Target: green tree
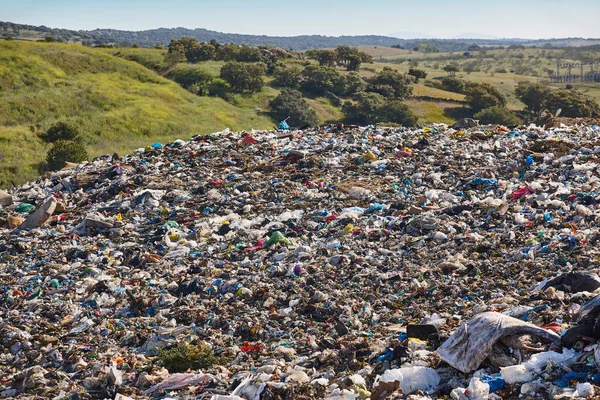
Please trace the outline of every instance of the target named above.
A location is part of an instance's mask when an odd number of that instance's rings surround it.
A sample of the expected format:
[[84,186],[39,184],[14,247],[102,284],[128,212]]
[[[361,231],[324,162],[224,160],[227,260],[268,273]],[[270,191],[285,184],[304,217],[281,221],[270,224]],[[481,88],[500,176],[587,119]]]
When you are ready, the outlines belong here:
[[515,90],[515,95],[525,104],[527,109],[537,118],[545,108],[549,93],[550,93],[550,89],[544,85],[540,84],[519,84]]
[[384,69],[368,80],[370,84],[367,89],[368,91],[377,92],[377,88],[386,87],[391,87],[393,92],[392,96],[398,99],[406,99],[412,94],[411,79],[398,71],[388,67],[384,67]]
[[275,70],[273,75],[274,79],[273,83],[275,86],[282,87],[296,88],[297,89],[300,85],[300,79],[302,71],[299,67],[295,66],[291,66],[287,67],[283,66],[278,66]]
[[221,68],[220,77],[230,85],[232,89],[238,92],[242,92],[253,93],[261,90],[264,84],[264,65],[253,63],[228,62]]
[[358,71],[362,63],[373,63],[373,58],[366,53],[358,50],[358,48],[346,46],[338,46],[335,51],[337,62],[342,65],[345,66],[348,71]]
[[188,61],[193,62],[197,62],[206,61],[210,60],[215,59],[216,54],[216,50],[214,46],[210,44],[206,43],[197,43],[190,47],[186,55]]
[[67,141],[75,141],[79,140],[79,133],[77,128],[72,125],[65,122],[58,122],[53,125],[45,132],[39,135],[40,138],[47,143],[52,143],[56,142],[60,140]]
[[247,45],[242,45],[239,49],[239,51],[236,58],[238,62],[247,62],[252,63],[261,61],[261,53],[259,49],[255,47],[251,47]]
[[217,50],[216,59],[224,61],[233,61],[237,60],[240,49],[239,45],[231,44],[227,44],[223,45],[220,45]]
[[209,96],[214,96],[218,97],[225,98],[227,94],[230,89],[230,85],[224,80],[220,78],[216,78],[212,77],[207,83],[207,90]]
[[49,170],[58,170],[62,168],[66,165],[66,162],[70,162],[79,163],[89,158],[88,154],[82,144],[75,141],[59,140],[54,143],[52,147],[48,152],[46,158],[47,166]]
[[362,58],[357,54],[353,54],[348,57],[347,62],[346,69],[349,71],[357,71],[359,70],[362,63]]
[[209,74],[201,70],[194,66],[185,65],[171,70],[167,75],[168,78],[176,82],[189,91],[195,94],[202,96],[208,95],[208,86],[213,77]]
[[347,96],[351,96],[358,92],[364,91],[366,87],[366,82],[362,78],[357,72],[352,71],[348,73],[345,77],[344,88],[343,93],[339,93]]
[[277,120],[283,120],[287,118],[290,125],[298,127],[311,126],[316,126],[318,122],[318,119],[315,111],[310,106],[299,91],[289,88],[283,88],[280,94],[269,103],[273,113]]
[[591,98],[583,94],[573,90],[557,90],[549,93],[547,97],[546,106],[547,109],[554,113],[556,110],[561,109],[561,116],[575,118],[596,117],[600,117],[600,106]]
[[303,89],[309,92],[322,95],[326,90],[336,94],[340,94],[344,89],[344,77],[334,68],[322,66],[308,65],[302,72],[302,81],[301,85]]
[[462,80],[457,78],[451,77],[444,77],[441,82],[443,90],[449,91],[451,92],[463,94],[466,90],[466,86],[465,81]]
[[427,75],[427,73],[423,70],[415,68],[410,68],[408,74],[414,77],[415,77],[415,82],[418,83],[419,79],[426,79]]
[[481,110],[473,116],[483,124],[494,124],[513,125],[517,125],[522,122],[514,113],[503,106],[494,106]]
[[410,127],[417,125],[418,118],[406,104],[399,100],[393,99],[388,99],[382,107],[378,110],[377,115],[380,122],[390,122],[399,124]]
[[349,122],[360,124],[371,124],[378,121],[380,111],[385,104],[385,98],[381,95],[377,93],[365,92],[360,92],[355,95],[353,102],[349,101],[343,102],[342,110],[346,118]]
[[465,99],[474,113],[478,112],[486,108],[497,106],[506,106],[506,99],[498,89],[491,85],[486,83],[482,83],[478,84],[470,84],[465,93],[466,95]]
[[325,66],[334,67],[337,60],[337,53],[332,50],[307,50],[307,56],[312,59],[316,60],[320,66]]
[[459,71],[459,67],[453,64],[449,64],[445,66],[444,66],[443,70],[448,73],[449,76],[455,76],[457,71]]
[[430,44],[420,43],[415,49],[416,51],[428,53],[439,53],[440,51],[438,47],[432,44]]

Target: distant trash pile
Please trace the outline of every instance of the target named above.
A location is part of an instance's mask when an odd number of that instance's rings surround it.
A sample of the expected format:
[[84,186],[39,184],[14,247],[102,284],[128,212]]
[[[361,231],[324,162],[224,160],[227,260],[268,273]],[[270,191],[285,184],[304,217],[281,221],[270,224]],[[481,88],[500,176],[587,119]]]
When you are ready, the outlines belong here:
[[290,130],[282,124],[278,131],[221,132],[166,144],[156,143],[124,157],[108,156],[67,168],[0,195],[0,392],[3,397],[66,399],[194,398],[220,400],[305,399],[339,400],[409,398],[413,399],[592,398],[598,395],[600,351],[600,229],[600,126],[592,125],[505,128],[466,121],[454,128],[441,124],[419,129],[331,126],[315,130]]

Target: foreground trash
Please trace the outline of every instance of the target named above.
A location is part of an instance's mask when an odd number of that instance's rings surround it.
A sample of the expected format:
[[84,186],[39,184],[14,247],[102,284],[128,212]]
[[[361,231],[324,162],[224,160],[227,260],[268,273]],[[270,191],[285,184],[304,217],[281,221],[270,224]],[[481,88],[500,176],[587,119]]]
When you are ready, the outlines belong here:
[[121,158],[108,156],[66,169],[0,195],[0,391],[4,397],[70,399],[114,398],[297,399],[335,399],[448,398],[461,399],[594,397],[598,392],[600,352],[599,204],[600,128],[593,125],[506,128],[467,121],[455,129],[442,124],[420,129],[330,126],[318,130],[222,132],[167,144],[155,143]]

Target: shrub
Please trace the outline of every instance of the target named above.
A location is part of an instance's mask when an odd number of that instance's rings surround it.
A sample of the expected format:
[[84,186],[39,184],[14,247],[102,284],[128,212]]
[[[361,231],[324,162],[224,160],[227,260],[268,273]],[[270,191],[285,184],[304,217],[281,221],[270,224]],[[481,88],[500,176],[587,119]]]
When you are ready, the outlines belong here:
[[77,129],[73,126],[67,123],[63,122],[58,122],[50,127],[46,132],[40,134],[39,137],[44,141],[48,143],[53,143],[60,140],[67,141],[73,141],[79,139],[79,133]]
[[506,108],[502,106],[495,106],[488,108],[484,109],[475,114],[475,119],[479,119],[482,124],[492,124],[513,125],[517,125],[521,123],[521,120],[512,112]]
[[273,84],[276,86],[281,87],[298,88],[300,84],[301,69],[295,65],[290,67],[280,67],[276,68],[273,75],[274,79]]
[[393,92],[392,96],[398,99],[404,99],[412,95],[412,88],[410,84],[413,79],[389,67],[384,67],[382,71],[377,74],[373,77],[369,79],[371,90],[367,88],[368,91],[378,92],[382,92],[376,89],[384,86],[388,86],[392,88]]
[[427,77],[427,73],[423,70],[414,68],[410,68],[408,74],[415,77],[415,82],[417,82],[418,84],[419,79],[424,79]]
[[225,80],[235,91],[251,93],[260,91],[264,83],[263,77],[265,72],[264,65],[238,62],[228,62],[221,69],[220,75],[221,79]]
[[451,77],[446,77],[441,80],[442,89],[452,92],[462,94],[466,91],[466,86],[465,81],[464,81],[460,79]]
[[369,92],[363,92],[356,95],[353,102],[346,101],[342,108],[347,121],[360,124],[370,124],[378,122],[385,122],[396,123],[408,126],[413,126],[417,124],[417,118],[407,105],[397,99],[387,99],[380,94]]
[[532,114],[537,115],[544,109],[550,90],[549,88],[541,84],[519,84],[515,91],[515,95],[525,104],[527,108]]
[[443,90],[444,88],[441,82],[437,81],[429,80],[427,80],[424,82],[424,86],[430,87]]
[[560,109],[562,110],[561,115],[562,116],[574,118],[595,117],[600,117],[600,107],[597,102],[585,95],[576,91],[570,90],[557,90],[549,93],[545,105],[553,113]]
[[159,354],[158,359],[158,363],[164,367],[171,373],[181,373],[189,370],[207,369],[215,365],[220,363],[220,361],[214,354],[212,350],[205,345],[196,346],[189,344],[178,344],[177,346],[167,349],[163,349]]
[[346,120],[353,123],[364,124],[370,124],[376,122],[378,119],[379,110],[385,105],[385,97],[377,93],[365,92],[361,92],[356,95],[353,102],[348,101],[343,104],[342,110],[346,117]]
[[288,123],[292,126],[300,127],[307,126],[317,126],[318,120],[316,113],[302,96],[300,92],[294,89],[284,88],[278,96],[269,103],[275,117],[279,120],[283,120],[289,117]]
[[345,79],[335,68],[323,66],[309,65],[302,72],[302,87],[305,91],[320,95],[324,94],[326,90],[339,95],[343,92]]
[[485,83],[481,83],[479,84],[470,84],[466,90],[466,97],[465,99],[469,104],[473,112],[478,112],[484,109],[496,106],[506,106],[506,100],[502,93],[492,85]]
[[47,165],[49,170],[58,170],[62,168],[66,165],[66,162],[70,162],[79,163],[89,158],[88,154],[82,144],[76,141],[61,140],[57,140],[47,154],[46,159]]
[[379,111],[378,114],[379,121],[391,122],[401,124],[405,126],[411,127],[417,125],[418,118],[406,104],[398,100],[389,99]]

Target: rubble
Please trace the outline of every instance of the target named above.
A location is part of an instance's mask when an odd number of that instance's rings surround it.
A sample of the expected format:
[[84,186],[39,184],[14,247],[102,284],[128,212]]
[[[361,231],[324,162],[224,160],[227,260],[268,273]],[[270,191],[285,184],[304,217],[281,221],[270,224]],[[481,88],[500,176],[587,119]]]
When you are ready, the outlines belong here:
[[0,391],[4,397],[68,399],[114,398],[317,399],[455,398],[462,399],[593,397],[600,379],[596,365],[600,360],[599,207],[600,127],[595,125],[498,127],[478,125],[475,121],[457,129],[441,124],[416,129],[330,126],[316,130],[221,132],[166,144],[156,143],[122,157],[105,156],[52,173],[0,196]]

